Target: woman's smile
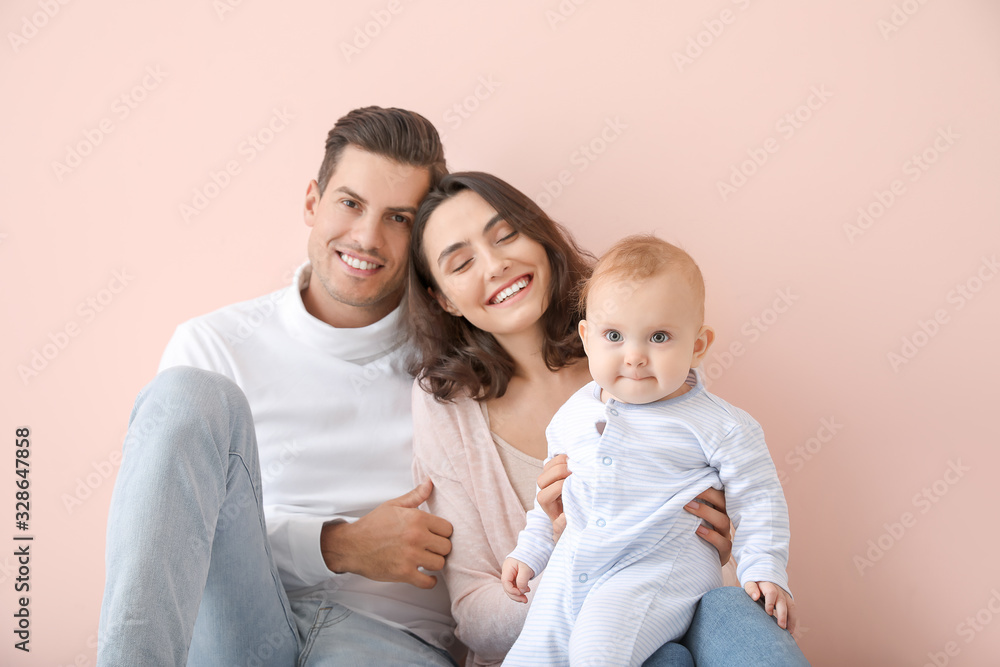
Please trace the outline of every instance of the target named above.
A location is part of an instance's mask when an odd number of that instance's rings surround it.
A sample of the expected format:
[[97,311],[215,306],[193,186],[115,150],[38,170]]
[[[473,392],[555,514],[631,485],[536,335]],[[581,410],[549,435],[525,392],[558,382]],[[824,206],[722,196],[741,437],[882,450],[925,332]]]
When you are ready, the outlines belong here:
[[490,305],[496,306],[504,304],[509,304],[517,301],[527,293],[532,283],[532,274],[525,274],[508,283],[493,294],[487,302]]

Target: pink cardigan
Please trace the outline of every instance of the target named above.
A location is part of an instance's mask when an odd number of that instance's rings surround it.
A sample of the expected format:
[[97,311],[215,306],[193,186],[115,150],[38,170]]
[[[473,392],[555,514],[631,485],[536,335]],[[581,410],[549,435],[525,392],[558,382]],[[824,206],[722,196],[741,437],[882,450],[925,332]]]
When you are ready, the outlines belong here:
[[[443,573],[452,601],[452,613],[457,623],[456,634],[470,650],[468,665],[493,665],[501,662],[519,634],[529,606],[511,601],[501,588],[500,577],[503,560],[515,548],[518,534],[525,524],[525,514],[502,465],[480,405],[466,396],[451,403],[440,403],[414,383],[412,399],[413,422],[414,480],[418,483],[430,476],[435,486],[427,504],[428,511],[451,522],[453,526],[452,545]],[[532,582],[532,589],[537,588],[538,579]]]

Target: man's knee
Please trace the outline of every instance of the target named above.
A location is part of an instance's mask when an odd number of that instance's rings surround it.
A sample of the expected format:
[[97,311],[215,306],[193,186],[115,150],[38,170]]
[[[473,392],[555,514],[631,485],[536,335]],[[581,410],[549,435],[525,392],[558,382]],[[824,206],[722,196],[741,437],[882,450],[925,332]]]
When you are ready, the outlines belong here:
[[157,433],[211,424],[227,428],[238,420],[251,420],[250,407],[242,390],[229,378],[221,374],[192,367],[178,366],[161,371],[140,393],[132,412],[126,446],[137,439],[145,440]]

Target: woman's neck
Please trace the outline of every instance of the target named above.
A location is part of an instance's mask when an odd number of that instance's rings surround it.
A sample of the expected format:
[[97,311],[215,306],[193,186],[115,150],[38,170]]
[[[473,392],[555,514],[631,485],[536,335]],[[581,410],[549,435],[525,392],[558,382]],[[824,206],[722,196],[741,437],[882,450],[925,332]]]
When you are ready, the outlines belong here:
[[514,362],[514,376],[534,382],[543,379],[548,375],[552,373],[546,365],[543,353],[543,346],[545,338],[543,328],[539,325],[525,331],[496,337],[497,341],[510,356]]
[[537,386],[557,381],[557,372],[553,371],[547,366],[543,351],[545,336],[544,329],[540,325],[532,330],[506,336],[497,337],[498,342],[511,357],[514,362],[514,370],[513,379],[523,381],[532,386]]

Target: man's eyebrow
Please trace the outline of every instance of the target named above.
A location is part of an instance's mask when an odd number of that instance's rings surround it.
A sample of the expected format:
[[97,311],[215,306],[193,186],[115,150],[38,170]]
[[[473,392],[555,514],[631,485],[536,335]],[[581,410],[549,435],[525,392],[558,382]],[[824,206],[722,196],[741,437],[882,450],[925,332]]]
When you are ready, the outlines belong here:
[[[455,252],[468,244],[464,241],[451,244],[444,249],[439,255],[437,262],[440,266],[449,255]],[[502,214],[498,213],[488,221],[484,227],[483,232],[484,235],[488,233],[496,224],[503,220]]]
[[367,205],[368,201],[363,197],[348,187],[346,186],[339,186],[335,191],[344,193],[356,200],[360,203]]
[[[334,191],[343,192],[360,203],[366,205],[370,202],[347,186],[340,186]],[[387,207],[386,211],[395,212],[409,213],[415,215],[417,211],[417,208],[412,206],[397,206],[395,207]]]

